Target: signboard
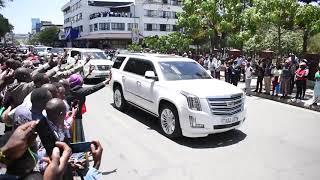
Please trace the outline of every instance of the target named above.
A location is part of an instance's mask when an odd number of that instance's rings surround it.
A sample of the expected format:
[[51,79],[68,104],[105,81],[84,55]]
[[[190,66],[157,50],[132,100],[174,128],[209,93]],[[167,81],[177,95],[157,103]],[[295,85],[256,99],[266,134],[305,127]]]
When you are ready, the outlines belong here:
[[137,28],[133,28],[132,31],[132,43],[134,43],[138,44],[139,42],[139,29]]

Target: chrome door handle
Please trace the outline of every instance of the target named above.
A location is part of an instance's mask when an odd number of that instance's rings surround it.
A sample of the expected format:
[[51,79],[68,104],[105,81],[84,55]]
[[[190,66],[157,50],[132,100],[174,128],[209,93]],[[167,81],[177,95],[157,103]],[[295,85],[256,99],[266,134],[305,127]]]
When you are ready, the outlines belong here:
[[122,76],[122,77],[123,82],[126,78],[125,76]]
[[141,82],[137,81],[137,86],[140,87],[141,87]]

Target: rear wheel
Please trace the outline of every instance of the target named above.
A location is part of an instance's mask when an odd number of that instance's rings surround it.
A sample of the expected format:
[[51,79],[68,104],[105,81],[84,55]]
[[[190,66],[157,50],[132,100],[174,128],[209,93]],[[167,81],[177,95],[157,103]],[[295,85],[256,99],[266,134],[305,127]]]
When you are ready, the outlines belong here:
[[159,121],[160,123],[161,129],[165,136],[166,136],[169,138],[176,138],[181,136],[182,135],[181,130],[179,119],[179,116],[176,107],[173,105],[168,103],[161,106],[160,111]]
[[124,98],[122,90],[120,86],[116,86],[114,89],[114,93],[113,97],[114,101],[114,104],[116,108],[117,109],[121,111],[124,111],[126,107],[127,103],[125,99]]

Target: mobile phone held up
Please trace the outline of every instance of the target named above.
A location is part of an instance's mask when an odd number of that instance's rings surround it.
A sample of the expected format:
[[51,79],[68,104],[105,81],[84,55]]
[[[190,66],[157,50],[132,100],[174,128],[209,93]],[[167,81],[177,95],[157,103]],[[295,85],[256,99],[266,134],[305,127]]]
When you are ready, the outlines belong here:
[[72,143],[71,142],[70,147],[72,151],[72,153],[76,153],[87,152],[91,151],[91,144],[93,143],[89,142],[82,142],[78,143]]
[[38,134],[43,145],[46,150],[48,156],[49,155],[51,157],[53,149],[55,146],[56,141],[57,143],[57,138],[55,134],[51,128],[50,128],[46,119],[41,119],[36,127],[36,131]]

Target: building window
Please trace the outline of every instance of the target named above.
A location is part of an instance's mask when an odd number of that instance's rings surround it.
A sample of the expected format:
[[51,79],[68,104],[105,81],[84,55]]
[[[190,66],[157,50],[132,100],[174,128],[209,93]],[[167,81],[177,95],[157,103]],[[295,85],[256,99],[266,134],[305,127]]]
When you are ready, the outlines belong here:
[[169,25],[165,24],[160,24],[160,31],[170,31],[169,27],[171,27]]
[[106,30],[110,30],[110,23],[99,23],[99,30],[102,31]]
[[172,25],[172,31],[177,31],[177,26],[176,25]]
[[128,31],[132,31],[132,29],[138,29],[138,24],[136,23],[128,23]]
[[168,11],[161,11],[160,13],[160,17],[163,18],[170,18],[170,12]]
[[157,24],[145,24],[145,30],[148,31],[157,31]]
[[168,0],[162,0],[163,5],[164,4],[168,4]]
[[93,25],[89,25],[90,32],[93,32]]
[[157,11],[155,10],[146,10],[146,12],[145,16],[149,17],[153,17],[157,16]]
[[82,20],[82,13],[80,13],[79,16],[79,20]]
[[98,31],[98,23],[95,23],[94,26],[94,31]]
[[125,30],[125,23],[111,23],[111,26],[112,30],[116,30],[123,31]]
[[177,19],[178,19],[178,15],[177,12],[172,12],[172,18]]
[[177,6],[181,6],[181,1],[179,0],[171,0],[171,5]]
[[81,26],[83,25],[79,26],[79,32],[83,32],[83,26]]

